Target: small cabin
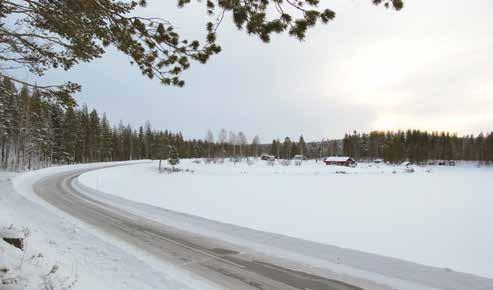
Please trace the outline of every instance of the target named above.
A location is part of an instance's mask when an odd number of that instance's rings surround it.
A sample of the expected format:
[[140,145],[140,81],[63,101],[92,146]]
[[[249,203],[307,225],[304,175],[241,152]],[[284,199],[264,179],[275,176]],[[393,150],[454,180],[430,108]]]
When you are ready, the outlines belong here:
[[352,166],[356,165],[356,161],[353,158],[349,157],[340,157],[332,156],[324,159],[324,163],[327,165],[347,166]]

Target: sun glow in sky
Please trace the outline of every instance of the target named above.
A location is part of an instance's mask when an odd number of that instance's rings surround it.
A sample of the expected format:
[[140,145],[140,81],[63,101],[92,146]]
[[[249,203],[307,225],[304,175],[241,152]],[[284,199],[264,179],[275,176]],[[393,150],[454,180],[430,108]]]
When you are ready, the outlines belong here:
[[[347,106],[356,105],[368,108],[374,112],[373,119],[365,129],[392,130],[413,128],[427,130],[445,130],[462,134],[488,131],[493,128],[493,87],[492,83],[493,71],[490,65],[490,53],[493,49],[493,38],[485,36],[483,27],[485,18],[464,18],[461,27],[452,26],[454,14],[459,12],[452,8],[463,7],[452,0],[448,14],[443,14],[441,19],[437,17],[436,25],[428,27],[426,14],[433,15],[438,14],[433,5],[428,10],[419,10],[422,2],[408,3],[406,14],[418,15],[419,20],[406,26],[400,25],[398,33],[385,31],[362,44],[349,47],[343,56],[329,62],[330,67],[324,75],[327,80],[322,86],[321,91],[328,88],[334,95],[329,101],[335,98]],[[479,16],[480,11],[473,9]]]
[[385,116],[383,117],[379,117],[374,123],[372,127],[372,129],[382,131],[394,130],[398,128],[399,128],[398,123],[396,120],[391,117]]
[[[349,57],[344,58],[340,61],[336,70],[344,73],[332,80],[331,86],[340,89],[341,101],[348,105],[357,104],[374,108],[377,116],[376,120],[370,125],[368,129],[387,130],[392,130],[412,128],[435,130],[448,130],[453,131],[468,128],[462,124],[457,124],[456,120],[467,121],[456,114],[441,116],[439,101],[447,102],[458,96],[449,93],[447,88],[455,85],[442,82],[433,76],[435,70],[440,73],[441,68],[451,67],[446,64],[452,59],[463,59],[468,57],[462,55],[455,44],[446,39],[437,44],[431,39],[395,39],[372,43],[368,46],[356,48]],[[422,119],[417,115],[425,109],[429,110],[434,108],[435,114]],[[467,117],[472,121],[478,120],[476,113]],[[420,85],[430,85],[427,91],[421,89]]]

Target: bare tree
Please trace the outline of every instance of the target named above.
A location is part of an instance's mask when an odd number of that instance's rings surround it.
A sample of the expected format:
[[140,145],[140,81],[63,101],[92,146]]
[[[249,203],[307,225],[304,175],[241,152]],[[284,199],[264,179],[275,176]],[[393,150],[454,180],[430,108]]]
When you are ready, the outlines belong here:
[[232,145],[233,149],[233,155],[235,159],[236,157],[236,149],[237,139],[238,141],[236,134],[234,132],[230,131],[229,134],[229,143]]
[[222,158],[224,158],[225,149],[224,146],[227,140],[227,132],[224,128],[222,129],[221,129],[218,135],[218,141],[221,145],[222,154]]
[[260,143],[260,139],[258,135],[256,135],[252,140],[252,144],[254,152],[254,156],[256,160],[258,156],[258,147]]
[[214,137],[212,131],[209,129],[206,135],[206,141],[208,144],[208,158],[211,158],[211,147],[214,143]]
[[245,145],[247,145],[248,142],[247,141],[246,135],[242,132],[240,131],[238,134],[238,143],[240,152],[240,156],[243,157],[243,149]]

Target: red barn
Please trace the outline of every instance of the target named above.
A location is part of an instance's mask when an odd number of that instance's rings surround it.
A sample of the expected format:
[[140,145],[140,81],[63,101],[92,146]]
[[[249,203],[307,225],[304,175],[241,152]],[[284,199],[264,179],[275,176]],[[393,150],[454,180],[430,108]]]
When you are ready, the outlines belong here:
[[324,163],[327,165],[350,166],[352,166],[356,164],[356,162],[353,158],[349,157],[339,157],[331,156],[333,157],[328,157],[324,159]]

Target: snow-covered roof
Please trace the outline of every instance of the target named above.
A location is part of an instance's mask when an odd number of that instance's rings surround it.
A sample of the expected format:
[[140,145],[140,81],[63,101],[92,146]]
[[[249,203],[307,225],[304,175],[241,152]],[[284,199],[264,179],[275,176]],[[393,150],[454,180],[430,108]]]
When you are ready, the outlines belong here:
[[0,238],[20,239],[24,238],[25,236],[23,232],[14,228],[0,228]]
[[325,158],[325,161],[339,162],[343,162],[351,160],[354,160],[350,157],[341,157],[335,156],[332,156]]

